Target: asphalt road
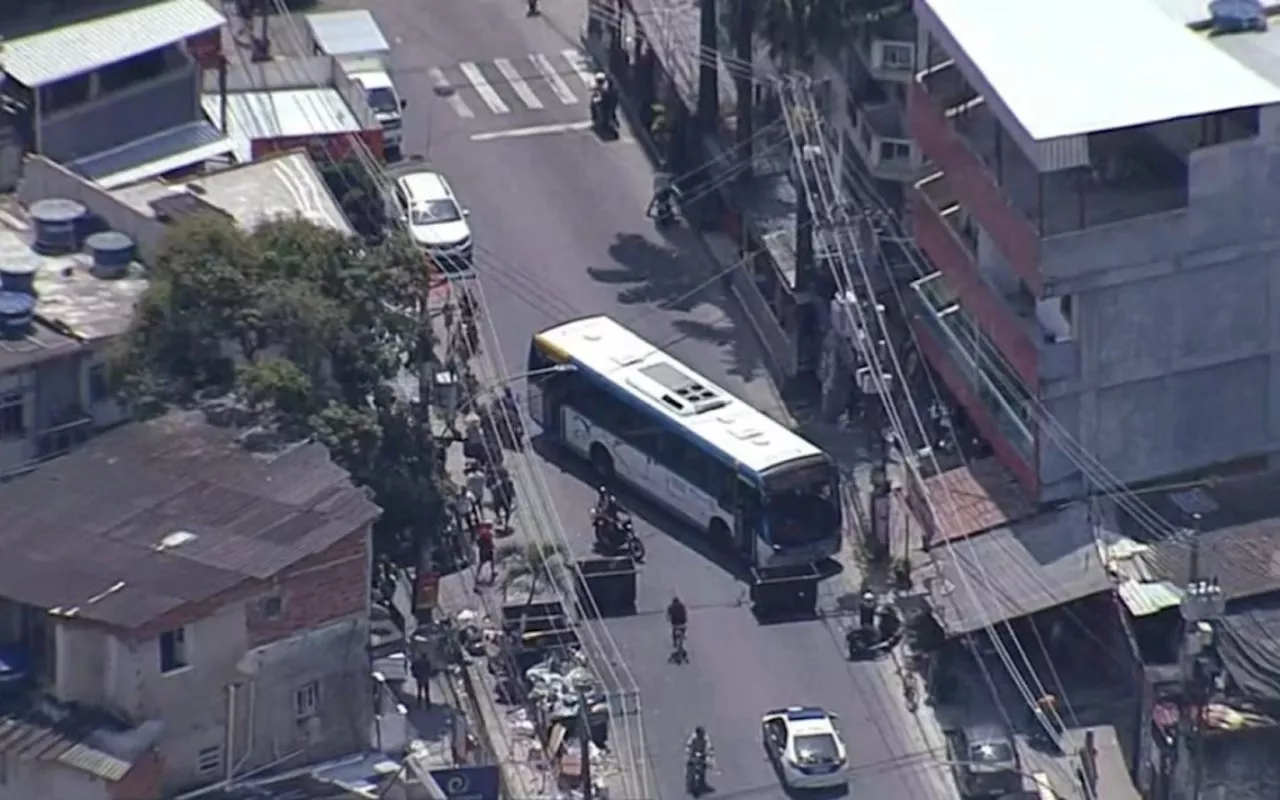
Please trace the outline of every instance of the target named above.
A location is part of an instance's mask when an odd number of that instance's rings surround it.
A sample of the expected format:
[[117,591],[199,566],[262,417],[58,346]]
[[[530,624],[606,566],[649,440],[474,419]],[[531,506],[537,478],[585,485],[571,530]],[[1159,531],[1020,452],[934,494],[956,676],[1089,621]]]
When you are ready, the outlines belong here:
[[[495,354],[507,375],[520,372],[531,333],[577,316],[602,313],[618,318],[722,385],[768,412],[781,405],[767,379],[755,341],[716,290],[695,291],[710,271],[685,229],[659,235],[643,214],[652,186],[651,168],[634,141],[602,142],[583,128],[588,108],[581,61],[573,56],[583,11],[579,1],[543,0],[544,18],[525,18],[523,0],[380,0],[369,5],[393,42],[399,86],[408,103],[405,153],[424,156],[449,175],[471,217],[478,249],[479,278],[499,342]],[[683,797],[683,741],[696,724],[706,725],[716,746],[719,768],[712,776],[717,798],[772,798],[782,795],[760,745],[759,715],[779,705],[817,704],[839,713],[856,771],[852,796],[891,800],[920,800],[951,797],[942,769],[930,765],[912,719],[905,713],[899,683],[886,677],[883,665],[849,664],[841,657],[839,620],[760,626],[745,605],[745,587],[698,548],[695,536],[641,508],[640,531],[651,555],[640,579],[640,615],[606,625],[639,684],[651,762],[661,797]],[[576,547],[589,548],[586,521],[595,492],[574,465],[553,457],[539,464]],[[677,591],[691,609],[690,664],[667,664],[668,632],[661,611]]]

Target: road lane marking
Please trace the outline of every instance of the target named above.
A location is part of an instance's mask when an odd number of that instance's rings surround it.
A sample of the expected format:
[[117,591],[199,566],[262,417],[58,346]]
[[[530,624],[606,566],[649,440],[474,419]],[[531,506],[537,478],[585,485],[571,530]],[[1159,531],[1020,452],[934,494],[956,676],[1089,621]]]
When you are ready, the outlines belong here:
[[573,49],[566,49],[561,52],[562,57],[568,62],[573,70],[579,77],[588,90],[594,89],[594,78],[584,55],[579,50]]
[[472,62],[461,62],[458,66],[466,78],[492,112],[496,114],[505,114],[511,111],[487,80],[477,65]]
[[549,59],[543,54],[532,54],[530,58],[553,92],[564,105],[572,105],[577,103],[577,99],[567,84],[556,71]]
[[576,121],[576,122],[552,124],[472,134],[470,140],[476,142],[482,142],[508,138],[520,138],[569,132],[577,132],[589,130],[592,126],[591,121]]
[[543,109],[544,105],[528,84],[508,59],[499,58],[492,61],[503,77],[511,86],[524,104],[529,108],[535,110]]
[[436,96],[443,98],[459,116],[465,118],[474,118],[474,113],[457,93],[455,88],[441,69],[432,67],[428,72],[431,79],[437,88]]

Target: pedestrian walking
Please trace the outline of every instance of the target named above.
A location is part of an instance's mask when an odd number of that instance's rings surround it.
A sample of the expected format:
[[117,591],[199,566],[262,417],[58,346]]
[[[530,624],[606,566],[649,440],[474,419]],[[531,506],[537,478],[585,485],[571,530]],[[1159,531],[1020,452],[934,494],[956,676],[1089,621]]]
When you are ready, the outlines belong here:
[[479,591],[479,584],[484,567],[488,564],[489,570],[489,581],[493,582],[496,578],[495,544],[492,524],[485,522],[477,526],[476,533],[477,560],[476,583],[476,591]]
[[458,505],[460,522],[462,529],[466,531],[469,535],[474,535],[476,526],[479,521],[478,514],[476,508],[476,501],[474,496],[469,489],[464,489],[460,495]]
[[416,702],[420,708],[430,708],[432,704],[430,694],[431,662],[425,652],[419,652],[411,665],[412,673],[415,682]]
[[492,489],[491,494],[495,516],[500,527],[505,530],[509,530],[514,507],[515,493],[514,483],[504,468],[495,485]]
[[476,502],[478,511],[482,511],[484,502],[486,483],[485,473],[479,464],[473,464],[468,467],[465,480],[468,492],[472,495]]

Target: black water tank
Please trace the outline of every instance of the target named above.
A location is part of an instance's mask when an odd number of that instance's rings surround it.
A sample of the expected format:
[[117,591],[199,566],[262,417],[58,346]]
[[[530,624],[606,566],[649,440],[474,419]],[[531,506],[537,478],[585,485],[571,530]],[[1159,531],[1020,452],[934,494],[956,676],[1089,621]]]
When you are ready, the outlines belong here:
[[130,237],[117,231],[108,230],[90,235],[84,243],[93,258],[92,273],[101,278],[118,278],[124,276],[133,260],[134,252],[134,242]]
[[21,339],[30,334],[34,320],[36,305],[36,300],[32,295],[24,293],[3,291],[0,295],[0,338],[12,340]]
[[0,291],[15,292],[31,295],[35,294],[35,278],[41,263],[40,257],[26,247],[0,250]]
[[84,205],[73,200],[62,198],[51,198],[35,202],[28,211],[34,227],[35,237],[34,248],[40,253],[48,255],[63,255],[73,253],[79,250],[79,238],[80,228],[87,216],[87,210]]

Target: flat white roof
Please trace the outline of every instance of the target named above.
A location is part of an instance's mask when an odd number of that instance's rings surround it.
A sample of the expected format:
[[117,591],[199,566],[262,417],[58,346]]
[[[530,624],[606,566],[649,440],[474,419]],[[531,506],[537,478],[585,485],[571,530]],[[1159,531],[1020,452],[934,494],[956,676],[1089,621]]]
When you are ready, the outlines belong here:
[[[247,92],[228,92],[227,97],[227,131],[233,137],[250,141],[281,138],[300,138],[358,132],[362,126],[337,90],[330,88],[293,89]],[[215,126],[220,127],[221,99],[217,94],[205,94],[202,100],[202,107]]]
[[1245,107],[1280,103],[1280,88],[1229,56],[1150,0],[1074,0],[1070,2],[1036,2],[1032,0],[916,0],[923,18],[934,17],[963,52],[951,55],[974,66],[1029,135],[1039,141],[1127,127]]
[[332,56],[356,55],[389,50],[389,46],[370,10],[347,10],[306,14],[305,18],[315,42],[325,54]]
[[269,219],[298,215],[316,224],[347,234],[353,233],[352,227],[328,188],[313,160],[304,152],[289,152],[232,168],[212,172],[181,182],[150,181],[113,190],[111,195],[144,215],[153,216],[152,202],[168,197],[188,193],[193,185],[199,187],[198,197],[228,213],[248,230]]
[[169,0],[45,31],[7,41],[3,45],[3,70],[16,81],[30,88],[39,88],[73,76],[89,72],[221,27],[225,22],[225,17],[204,0]]
[[[657,413],[696,432],[710,445],[749,470],[757,472],[788,461],[823,453],[820,448],[695,372],[609,317],[598,316],[566,323],[538,334],[535,338],[551,351],[561,353],[592,372],[603,376]],[[714,409],[694,414],[680,414],[654,398],[662,394],[658,384],[643,373],[656,365],[668,365],[724,397],[728,402]],[[656,389],[653,393],[636,388],[646,384]]]

